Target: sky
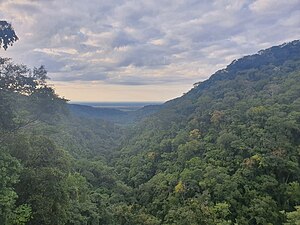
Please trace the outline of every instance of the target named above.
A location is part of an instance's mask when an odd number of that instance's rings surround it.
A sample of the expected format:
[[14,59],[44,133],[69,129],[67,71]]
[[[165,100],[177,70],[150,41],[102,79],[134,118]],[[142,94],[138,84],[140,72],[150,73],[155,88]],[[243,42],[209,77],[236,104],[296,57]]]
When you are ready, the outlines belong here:
[[0,0],[0,20],[6,20],[12,24],[20,40],[6,51],[0,50],[0,57],[11,57],[16,63],[23,63],[31,67],[45,66],[48,71],[48,75],[58,94],[72,101],[100,101],[104,102],[119,101],[165,101],[180,96],[190,90],[194,83],[205,80],[216,71],[223,68],[233,60],[248,54],[253,54],[262,49],[300,38],[300,0],[146,0],[12,0]]

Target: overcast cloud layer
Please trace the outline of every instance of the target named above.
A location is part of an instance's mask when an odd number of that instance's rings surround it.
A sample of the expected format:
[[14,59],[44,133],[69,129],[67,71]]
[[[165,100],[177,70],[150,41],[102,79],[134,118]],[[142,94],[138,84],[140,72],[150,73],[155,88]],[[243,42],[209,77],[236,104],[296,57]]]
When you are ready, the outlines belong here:
[[300,0],[226,0],[151,0],[147,1],[95,0],[8,0],[0,1],[0,20],[5,19],[12,23],[20,39],[17,43],[6,52],[1,51],[1,55],[13,57],[16,62],[22,62],[31,66],[45,65],[52,80],[63,82],[88,82],[119,85],[143,85],[190,84],[208,78],[214,71],[223,67],[234,59],[247,54],[251,54],[263,48],[300,38]]

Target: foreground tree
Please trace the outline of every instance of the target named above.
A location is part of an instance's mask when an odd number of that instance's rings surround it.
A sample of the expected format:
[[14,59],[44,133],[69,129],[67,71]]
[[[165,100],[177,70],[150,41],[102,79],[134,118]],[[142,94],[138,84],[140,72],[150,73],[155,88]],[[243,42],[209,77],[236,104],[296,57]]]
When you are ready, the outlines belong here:
[[20,225],[25,224],[30,218],[31,212],[31,208],[25,204],[19,205],[17,208],[16,201],[18,196],[13,187],[18,181],[21,168],[20,163],[14,158],[7,153],[6,150],[0,147],[0,169],[1,167],[0,174],[0,224],[11,225],[17,224]]
[[[41,122],[46,122],[46,120],[53,117],[60,107],[64,106],[65,100],[57,96],[53,88],[46,84],[47,76],[47,72],[43,66],[38,68],[30,69],[26,66],[13,63],[11,59],[0,57],[0,224],[10,225],[35,224],[64,224],[66,220],[66,207],[68,207],[67,192],[64,186],[68,171],[68,162],[62,150],[57,149],[53,143],[46,139],[29,133],[34,129],[27,129],[32,125]],[[6,49],[14,43],[18,39],[11,25],[5,21],[0,21],[0,48]],[[47,218],[43,215],[49,215]]]
[[38,121],[44,121],[50,118],[49,115],[55,115],[55,112],[59,112],[64,106],[65,100],[57,96],[53,88],[47,85],[46,81],[48,78],[46,69],[42,66],[38,68],[30,69],[26,66],[13,63],[11,59],[5,58],[0,58],[0,131],[9,132],[14,132],[29,125]]

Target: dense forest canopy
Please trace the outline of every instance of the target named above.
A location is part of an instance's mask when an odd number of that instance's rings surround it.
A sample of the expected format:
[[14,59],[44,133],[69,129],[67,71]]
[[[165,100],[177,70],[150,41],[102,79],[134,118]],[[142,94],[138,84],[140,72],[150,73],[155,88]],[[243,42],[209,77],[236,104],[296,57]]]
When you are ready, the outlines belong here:
[[[126,116],[121,121],[128,119],[130,123],[119,123],[119,113],[111,114],[108,122],[101,113],[77,106],[70,107],[65,99],[59,97],[47,82],[47,71],[43,66],[31,69],[24,65],[15,64],[11,59],[0,58],[0,224],[11,225],[94,225],[98,224],[117,225],[153,225],[246,224],[299,224],[300,216],[300,41],[294,41],[289,43],[264,50],[254,55],[243,57],[212,75],[210,79],[196,85],[190,92],[159,107],[151,107],[151,113],[145,109],[137,113],[138,121]],[[12,32],[13,38],[7,42],[1,41],[4,45],[17,40]],[[1,32],[12,27],[0,25]]]

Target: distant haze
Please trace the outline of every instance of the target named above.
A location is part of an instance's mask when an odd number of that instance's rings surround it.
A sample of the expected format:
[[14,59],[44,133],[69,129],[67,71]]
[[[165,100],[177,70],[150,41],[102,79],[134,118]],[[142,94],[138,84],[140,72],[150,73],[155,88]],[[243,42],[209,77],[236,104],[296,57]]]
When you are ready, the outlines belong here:
[[76,104],[90,106],[91,106],[95,108],[117,109],[123,111],[134,111],[142,108],[145,106],[156,105],[160,105],[164,103],[162,102],[69,102],[72,104]]
[[255,53],[259,50],[296,39],[300,39],[300,5],[299,0],[280,1],[272,0],[211,0],[207,1],[191,0],[151,0],[147,1],[119,0],[104,1],[94,0],[54,0],[44,1],[22,0],[0,0],[0,20],[6,20],[12,23],[20,39],[16,44],[5,52],[1,50],[1,57],[12,57],[15,62],[22,63],[32,66],[45,65],[48,70],[51,81],[60,95],[75,101],[165,101],[180,96],[191,88],[193,83],[206,79],[215,71],[222,68],[233,60],[244,55]]

